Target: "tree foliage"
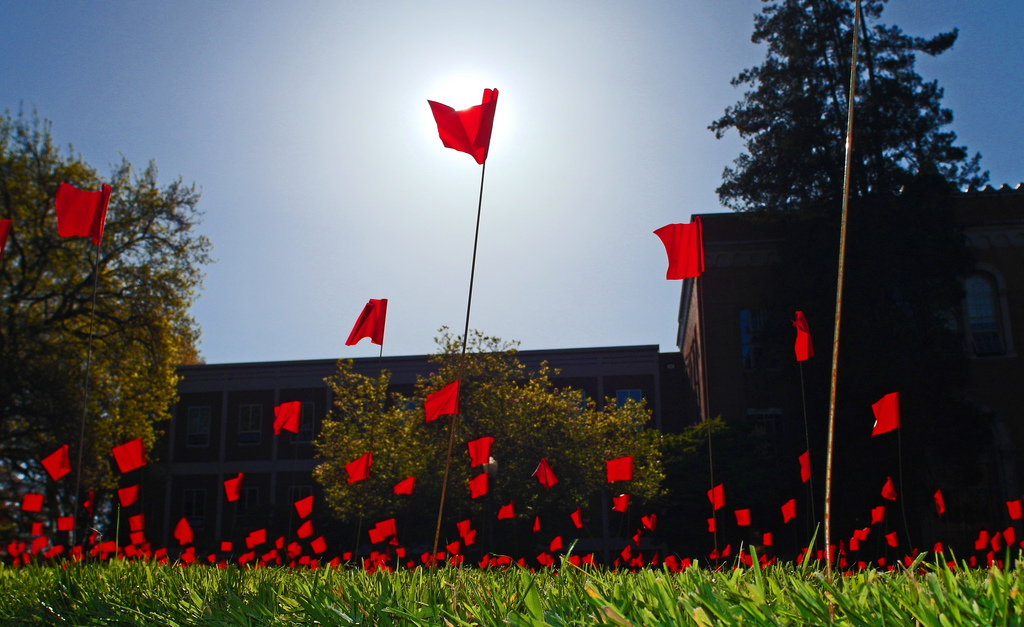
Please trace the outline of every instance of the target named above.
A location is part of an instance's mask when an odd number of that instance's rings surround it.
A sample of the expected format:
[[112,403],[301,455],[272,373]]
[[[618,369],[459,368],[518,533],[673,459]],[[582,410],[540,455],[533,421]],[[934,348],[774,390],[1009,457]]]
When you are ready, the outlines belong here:
[[[386,395],[390,375],[385,371],[375,378],[352,373],[351,362],[340,360],[337,373],[327,380],[335,401],[316,444],[323,461],[314,472],[335,514],[343,520],[401,518],[413,521],[409,532],[425,541],[431,540],[443,477],[451,416],[425,424],[423,406],[425,397],[459,378],[461,413],[457,421],[445,510],[447,523],[473,516],[495,517],[494,507],[512,502],[518,519],[532,521],[535,514],[565,518],[577,507],[587,508],[591,498],[606,486],[605,460],[634,455],[634,479],[625,486],[617,484],[616,489],[645,500],[660,495],[659,434],[645,428],[651,413],[643,404],[630,401],[618,408],[611,399],[600,411],[591,398],[584,402],[579,391],[552,387],[553,370],[545,364],[532,373],[516,358],[514,345],[473,331],[465,359],[461,354],[461,340],[442,329],[438,353],[430,358],[438,370],[418,380],[413,396]],[[495,438],[490,451],[498,466],[487,498],[470,499],[468,481],[485,470],[470,467],[466,442],[484,436]],[[368,452],[373,454],[370,479],[350,484],[344,465]],[[543,457],[548,460],[559,480],[546,491],[532,475]],[[415,491],[412,496],[392,494],[392,487],[407,476],[416,476]]]
[[[752,41],[768,46],[763,64],[743,71],[732,80],[733,86],[748,88],[740,102],[730,107],[709,127],[720,138],[734,128],[746,144],[746,151],[735,160],[734,167],[726,168],[718,192],[722,202],[733,209],[774,211],[798,209],[837,210],[843,181],[854,4],[849,0],[784,0],[767,5],[756,18]],[[954,120],[951,110],[941,107],[942,89],[935,81],[925,81],[915,70],[916,54],[938,55],[951,49],[957,39],[957,29],[928,38],[908,36],[899,28],[878,23],[886,0],[863,0],[853,143],[855,164],[851,180],[855,195],[894,194],[915,175],[935,171],[954,185],[982,184],[988,176],[979,174],[979,155],[969,158],[966,148],[955,145],[956,135],[945,128]]]
[[[202,279],[202,266],[209,261],[210,242],[195,231],[199,219],[197,191],[179,180],[161,187],[153,162],[140,172],[123,159],[105,179],[70,149],[64,153],[54,145],[47,121],[8,114],[0,116],[0,217],[14,221],[0,265],[0,490],[11,496],[4,507],[12,509],[23,492],[46,490],[51,513],[70,513],[83,411],[85,368],[90,334],[94,337],[89,372],[89,391],[82,465],[82,490],[113,488],[116,468],[112,470],[111,447],[140,436],[151,447],[157,436],[153,425],[167,418],[176,396],[175,364],[196,362],[199,327],[188,313]],[[97,265],[95,246],[86,238],[59,238],[53,205],[56,191],[62,180],[85,190],[97,190],[103,181],[113,188]],[[72,474],[54,484],[37,461],[65,443],[71,445]],[[94,323],[91,316],[94,280],[96,284]]]

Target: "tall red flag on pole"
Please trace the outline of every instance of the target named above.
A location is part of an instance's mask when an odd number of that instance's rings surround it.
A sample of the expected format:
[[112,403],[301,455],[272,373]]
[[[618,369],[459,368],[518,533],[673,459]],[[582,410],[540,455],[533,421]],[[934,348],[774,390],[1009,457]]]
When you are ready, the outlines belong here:
[[805,361],[814,355],[813,347],[807,321],[802,311],[796,311],[795,314],[796,319],[793,324],[797,331],[796,339],[794,348],[797,362]]
[[481,165],[485,162],[488,153],[498,93],[497,88],[483,90],[482,104],[458,111],[449,106],[432,101],[428,102],[437,125],[440,138],[444,146],[469,154]]
[[90,192],[81,190],[69,184],[62,182],[58,188],[55,199],[55,206],[60,237],[82,236],[91,238],[92,242],[98,246],[102,237],[111,189],[109,185],[103,184],[100,191]]
[[275,421],[274,419],[273,428],[275,435],[279,435],[283,429],[292,433],[297,433],[300,431],[301,411],[301,401],[290,401],[274,407]]
[[871,437],[894,430],[899,429],[899,392],[894,392],[885,395],[878,401],[871,406],[876,419],[872,430]]
[[425,422],[430,422],[437,419],[440,415],[458,414],[460,410],[459,405],[459,380],[457,380],[433,393],[427,395],[424,403],[425,417]]
[[65,444],[59,448],[54,452],[41,460],[43,466],[54,481],[58,480],[69,473],[71,469],[69,457],[69,445]]
[[147,464],[143,440],[139,438],[112,448],[112,452],[119,469],[122,474],[143,466]]
[[663,241],[668,257],[668,267],[666,279],[673,280],[698,277],[705,271],[704,261],[701,220],[695,216],[690,224],[669,224],[653,232]]
[[369,337],[374,344],[382,345],[384,336],[387,305],[387,299],[370,299],[359,316],[345,344],[349,346],[357,344],[361,339]]

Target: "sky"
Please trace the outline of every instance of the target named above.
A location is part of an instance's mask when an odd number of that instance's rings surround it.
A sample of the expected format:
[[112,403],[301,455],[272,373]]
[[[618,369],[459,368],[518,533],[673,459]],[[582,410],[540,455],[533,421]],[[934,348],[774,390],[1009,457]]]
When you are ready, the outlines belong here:
[[[8,2],[0,20],[0,110],[35,112],[50,121],[57,145],[70,146],[105,177],[122,157],[141,168],[153,159],[165,184],[179,177],[201,189],[202,233],[212,241],[214,259],[192,312],[202,328],[200,351],[208,363],[377,356],[379,348],[366,340],[352,348],[343,343],[369,298],[389,299],[384,355],[433,353],[438,329],[445,325],[461,334],[465,317],[481,169],[471,157],[442,147],[426,102],[430,98],[459,109],[478,104],[484,87],[500,89],[487,165],[470,327],[533,349],[658,344],[663,352],[674,348],[681,282],[665,280],[665,250],[652,231],[668,223],[689,221],[691,214],[725,211],[714,194],[724,170],[743,150],[735,132],[718,141],[706,127],[743,95],[729,79],[762,61],[765,50],[749,41],[760,0],[436,2],[359,1],[94,2]],[[959,143],[980,154],[993,185],[1024,183],[1024,34],[1024,2],[1015,0],[940,0],[891,0],[881,20],[924,38],[957,27],[961,35],[950,53],[918,60],[918,72],[945,87],[944,105],[953,110]]]

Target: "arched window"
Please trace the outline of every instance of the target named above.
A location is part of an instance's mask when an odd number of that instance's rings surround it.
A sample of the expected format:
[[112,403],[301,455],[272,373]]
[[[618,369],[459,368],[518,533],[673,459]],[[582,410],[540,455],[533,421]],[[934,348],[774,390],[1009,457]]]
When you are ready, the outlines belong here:
[[967,329],[974,353],[979,356],[994,355],[1001,355],[1005,353],[1005,345],[1000,327],[1001,317],[996,289],[993,280],[985,274],[974,274],[965,280],[967,320]]

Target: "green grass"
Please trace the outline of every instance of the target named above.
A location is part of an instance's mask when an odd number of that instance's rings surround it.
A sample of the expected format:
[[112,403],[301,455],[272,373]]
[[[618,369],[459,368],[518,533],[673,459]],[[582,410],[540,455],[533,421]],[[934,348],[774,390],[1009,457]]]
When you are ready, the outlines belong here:
[[675,574],[655,569],[631,573],[575,568],[564,562],[561,571],[484,571],[466,568],[420,569],[389,573],[339,569],[299,570],[162,566],[140,562],[74,563],[52,566],[0,567],[0,625],[515,625],[646,625],[918,625],[942,627],[961,625],[1024,625],[1024,599],[1020,591],[1024,564],[1005,570],[968,569],[955,571],[920,559],[911,568],[887,572],[868,571],[827,579],[824,573],[807,564],[718,571],[694,568]]

